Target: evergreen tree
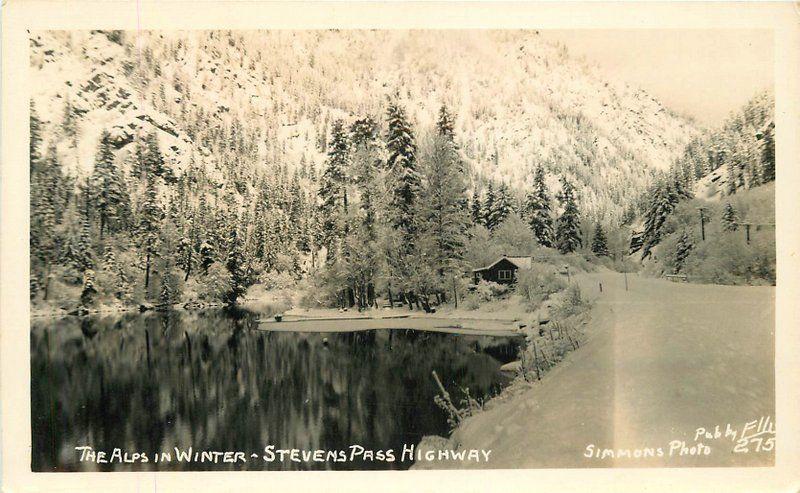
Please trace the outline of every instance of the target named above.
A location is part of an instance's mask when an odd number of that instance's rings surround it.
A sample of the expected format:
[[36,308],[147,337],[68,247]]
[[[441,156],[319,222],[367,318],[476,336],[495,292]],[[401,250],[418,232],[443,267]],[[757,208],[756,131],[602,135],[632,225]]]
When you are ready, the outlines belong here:
[[732,160],[727,163],[727,194],[732,195],[736,193],[737,189],[737,166],[734,160]]
[[493,218],[492,214],[495,207],[496,196],[493,182],[489,181],[487,185],[485,196],[481,206],[481,210],[480,214],[482,219],[481,223],[488,229],[491,230],[494,228],[495,224],[492,223]]
[[672,188],[670,183],[662,183],[656,185],[651,194],[651,200],[648,208],[645,214],[645,228],[642,235],[642,259],[648,257],[651,253],[652,248],[656,246],[661,240],[662,228],[667,218],[674,210],[679,201],[679,197]]
[[674,262],[676,274],[681,272],[685,264],[685,262],[694,246],[690,236],[686,231],[683,231],[676,245],[676,249]]
[[458,163],[458,157],[449,140],[439,133],[426,145],[421,160],[425,181],[420,199],[422,224],[422,234],[426,239],[426,245],[430,245],[431,250],[427,256],[441,277],[445,272],[457,269],[459,260],[462,258],[466,239],[465,231],[469,220],[469,211],[462,205],[467,194],[465,178]]
[[415,229],[414,209],[421,185],[421,178],[417,171],[416,156],[416,148],[412,131],[406,117],[405,110],[395,101],[391,101],[387,110],[387,117],[388,129],[386,139],[386,147],[388,152],[387,167],[392,185],[390,203],[393,226],[403,232],[406,236],[404,244],[408,247],[413,246],[413,236]]
[[159,203],[157,193],[155,176],[149,176],[146,185],[144,201],[141,207],[140,219],[137,230],[139,239],[139,246],[144,257],[145,271],[145,288],[149,287],[151,270],[153,262],[158,255],[158,249],[159,233],[163,216],[163,212]]
[[738,216],[737,212],[734,208],[730,202],[727,202],[723,210],[723,213],[721,218],[722,226],[723,231],[736,231],[738,228]]
[[153,176],[166,177],[166,171],[164,159],[159,147],[158,140],[156,131],[146,135],[145,148],[142,150],[143,154],[144,169],[148,176],[148,177]]
[[82,290],[80,298],[82,304],[86,306],[92,305],[96,298],[97,293],[96,282],[96,274],[91,268],[85,270],[83,274]]
[[243,241],[235,227],[231,229],[228,239],[229,251],[226,261],[225,266],[229,273],[230,277],[230,290],[225,295],[225,301],[229,304],[234,304],[243,296],[247,289],[247,274],[244,260]]
[[453,119],[448,110],[445,104],[442,104],[440,108],[437,123],[437,131],[439,135],[443,137],[448,141],[455,144],[454,125]]
[[177,264],[185,273],[184,282],[186,282],[189,278],[194,261],[194,253],[192,243],[190,239],[186,234],[180,240],[178,244],[176,253],[177,257]]
[[94,268],[93,255],[93,251],[91,237],[91,227],[87,216],[83,214],[77,245],[77,265],[81,271],[85,271]]
[[491,203],[488,207],[488,214],[486,220],[486,225],[489,230],[492,231],[502,224],[502,223],[512,211],[512,200],[507,186],[503,181],[498,188]]
[[564,176],[561,179],[562,190],[558,197],[563,211],[557,221],[556,234],[556,241],[558,250],[562,253],[570,253],[575,251],[582,246],[582,241],[580,235],[580,229],[579,212],[577,206],[574,187]]
[[112,275],[115,282],[114,292],[116,297],[121,300],[128,294],[129,288],[127,276],[122,268],[120,268],[113,250],[111,247],[106,247],[103,256],[103,269]]
[[763,145],[761,153],[762,175],[763,182],[767,183],[775,180],[775,153],[774,130],[774,124],[770,124],[762,135]]
[[609,253],[607,243],[607,239],[601,225],[598,223],[596,227],[591,247],[592,252],[598,257],[603,256],[609,256]]
[[356,121],[351,127],[350,132],[351,136],[352,166],[361,199],[359,207],[366,236],[369,241],[374,241],[375,229],[377,218],[379,197],[375,196],[379,193],[378,175],[381,164],[377,142],[379,136],[378,125],[372,118],[368,117]]
[[29,120],[29,129],[30,133],[29,142],[29,149],[30,171],[32,175],[35,169],[41,161],[41,146],[42,142],[41,133],[41,122],[35,109],[35,105],[32,99],[29,104],[30,111]]
[[333,254],[333,247],[344,233],[348,205],[347,200],[347,171],[349,158],[348,153],[349,144],[341,120],[335,120],[332,125],[331,132],[331,140],[328,146],[328,157],[326,161],[326,167],[321,178],[319,194],[322,200],[320,211],[323,217],[323,227],[324,241],[327,248],[329,259]]
[[482,225],[483,223],[482,210],[482,205],[479,193],[476,186],[473,191],[471,202],[471,218],[474,225]]
[[554,242],[553,221],[552,217],[549,193],[545,181],[545,176],[543,167],[539,166],[535,172],[533,189],[527,196],[524,209],[525,215],[537,241],[541,245],[545,247],[554,247]]
[[91,189],[94,208],[99,213],[100,225],[99,235],[101,239],[109,224],[120,217],[121,207],[125,201],[125,191],[111,150],[110,135],[105,130],[102,134],[94,169],[91,178]]
[[204,240],[200,245],[198,250],[200,258],[200,267],[204,274],[208,274],[208,270],[215,261],[216,259],[216,253],[214,248],[212,244]]

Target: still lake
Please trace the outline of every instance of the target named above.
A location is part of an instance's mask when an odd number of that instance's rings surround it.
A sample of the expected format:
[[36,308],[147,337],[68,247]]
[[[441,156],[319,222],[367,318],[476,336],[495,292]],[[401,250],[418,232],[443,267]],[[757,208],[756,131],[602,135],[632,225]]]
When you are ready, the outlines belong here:
[[[496,394],[509,380],[498,371],[501,364],[517,358],[517,342],[510,338],[460,335],[408,330],[378,330],[332,333],[269,332],[258,330],[258,314],[244,310],[208,310],[37,320],[31,325],[31,376],[32,470],[41,471],[304,469],[405,469],[413,465],[410,461],[299,462],[269,462],[249,458],[245,464],[175,462],[174,447],[263,454],[267,444],[279,449],[342,450],[356,444],[371,450],[394,450],[397,456],[405,444],[417,444],[424,435],[448,435],[446,414],[433,402],[438,389],[431,373],[434,369],[456,401],[464,396],[459,388],[468,388],[472,396],[480,398]],[[110,454],[115,447],[149,455],[148,463],[97,464],[81,461],[76,447],[87,445]],[[173,462],[153,463],[154,452],[173,451]]]

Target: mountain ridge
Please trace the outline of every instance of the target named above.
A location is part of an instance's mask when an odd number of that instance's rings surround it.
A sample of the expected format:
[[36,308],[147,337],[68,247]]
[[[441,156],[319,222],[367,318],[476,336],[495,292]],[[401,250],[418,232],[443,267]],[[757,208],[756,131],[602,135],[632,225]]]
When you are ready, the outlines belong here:
[[[528,187],[536,165],[545,166],[551,191],[556,190],[558,174],[577,182],[583,211],[607,222],[618,219],[627,203],[659,173],[667,170],[699,130],[643,91],[606,82],[588,65],[570,57],[565,47],[540,39],[534,31],[422,31],[145,32],[84,32],[32,33],[31,52],[33,99],[45,123],[45,140],[56,140],[62,162],[77,174],[90,173],[101,130],[111,130],[119,155],[128,155],[127,145],[141,132],[155,131],[168,164],[179,174],[189,166],[202,166],[218,186],[277,161],[294,170],[304,161],[321,170],[330,123],[337,118],[355,119],[367,114],[382,121],[386,95],[396,94],[409,113],[418,134],[433,126],[437,107],[446,102],[455,114],[455,132],[476,186],[489,179],[503,181],[518,191]],[[80,137],[73,149],[58,130],[68,100],[72,107]],[[225,143],[237,125],[244,152],[230,152]],[[232,158],[244,169],[229,170]]]

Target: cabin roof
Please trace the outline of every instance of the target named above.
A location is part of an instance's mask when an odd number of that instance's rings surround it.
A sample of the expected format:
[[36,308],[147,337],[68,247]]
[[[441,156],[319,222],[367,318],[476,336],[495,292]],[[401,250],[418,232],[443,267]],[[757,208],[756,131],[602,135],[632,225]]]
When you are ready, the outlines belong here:
[[532,257],[528,256],[506,256],[504,255],[490,265],[484,267],[473,269],[473,272],[478,272],[482,271],[489,270],[495,266],[504,259],[507,260],[513,264],[518,268],[523,268],[527,269],[531,268],[532,264]]

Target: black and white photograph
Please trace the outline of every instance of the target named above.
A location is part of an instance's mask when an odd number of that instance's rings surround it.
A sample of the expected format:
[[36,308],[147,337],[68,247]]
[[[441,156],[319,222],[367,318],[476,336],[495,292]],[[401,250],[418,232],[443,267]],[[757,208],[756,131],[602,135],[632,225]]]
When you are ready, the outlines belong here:
[[243,471],[510,470],[605,468],[768,468],[776,466],[776,301],[777,279],[776,188],[780,181],[775,37],[771,29],[572,29],[531,27],[499,29],[28,29],[26,116],[15,119],[29,134],[27,220],[29,293],[14,292],[15,303],[29,305],[29,395],[30,473]]

